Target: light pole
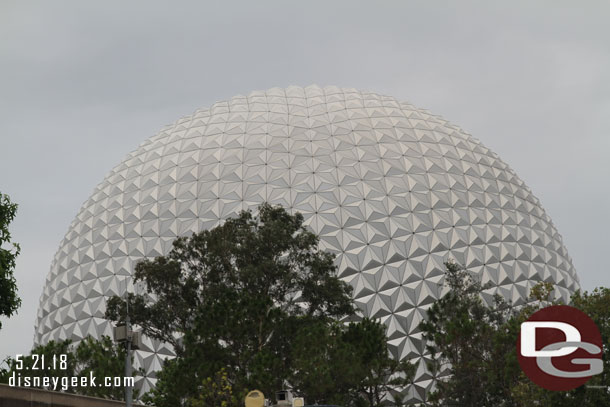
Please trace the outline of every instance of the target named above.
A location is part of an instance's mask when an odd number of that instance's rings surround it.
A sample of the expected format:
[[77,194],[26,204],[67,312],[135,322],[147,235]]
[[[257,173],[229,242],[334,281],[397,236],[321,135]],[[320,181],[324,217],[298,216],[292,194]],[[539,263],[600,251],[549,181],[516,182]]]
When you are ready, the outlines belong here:
[[133,399],[133,388],[131,385],[131,380],[127,380],[127,378],[132,378],[132,371],[131,356],[132,350],[136,350],[139,349],[141,344],[140,333],[133,331],[130,323],[129,310],[129,299],[126,300],[126,309],[125,324],[114,327],[114,340],[119,343],[124,343],[126,351],[125,358],[125,376],[123,380],[125,385],[125,402],[127,407],[132,407]]
[[[125,345],[126,349],[125,370],[125,378],[132,378],[131,354],[132,334],[130,325],[129,308],[129,300],[127,300],[126,311],[125,327],[126,331],[126,338]],[[126,407],[131,407],[132,405],[133,390],[130,382],[126,381],[125,390],[125,397]]]

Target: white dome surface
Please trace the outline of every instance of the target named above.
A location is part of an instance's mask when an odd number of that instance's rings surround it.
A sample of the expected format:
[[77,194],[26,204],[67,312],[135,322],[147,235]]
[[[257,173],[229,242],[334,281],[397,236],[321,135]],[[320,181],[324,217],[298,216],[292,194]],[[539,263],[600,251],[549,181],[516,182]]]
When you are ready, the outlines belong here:
[[[451,258],[478,275],[484,283],[491,281],[499,294],[516,304],[524,304],[530,288],[541,280],[554,283],[564,300],[579,287],[577,276],[560,235],[531,191],[499,157],[465,132],[437,116],[387,96],[350,89],[311,86],[269,90],[236,97],[185,117],[146,141],[116,166],[85,202],[60,245],[49,272],[39,306],[35,332],[36,345],[53,340],[112,334],[112,325],[104,319],[106,298],[133,290],[131,275],[136,261],[169,253],[174,238],[217,226],[224,219],[266,201],[303,214],[310,229],[321,236],[321,247],[335,253],[340,277],[353,286],[355,303],[368,316],[381,319],[387,326],[390,347],[394,356],[418,362],[418,372],[407,399],[422,400],[433,379],[425,368],[425,349],[418,326],[430,304],[440,297],[444,271],[443,262]],[[148,373],[139,385],[148,391],[164,358],[173,356],[170,346],[144,338],[145,349],[136,352],[135,363]]]

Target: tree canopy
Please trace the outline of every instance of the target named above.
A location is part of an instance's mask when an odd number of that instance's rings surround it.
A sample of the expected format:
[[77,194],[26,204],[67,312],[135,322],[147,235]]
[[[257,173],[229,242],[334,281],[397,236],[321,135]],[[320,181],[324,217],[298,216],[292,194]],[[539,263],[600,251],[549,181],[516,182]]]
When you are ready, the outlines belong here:
[[[318,237],[306,229],[301,214],[290,215],[284,208],[262,204],[256,216],[250,211],[244,211],[215,228],[177,239],[169,255],[142,261],[136,265],[135,280],[145,283],[147,293],[109,299],[106,316],[115,321],[123,321],[128,301],[131,321],[141,327],[146,335],[173,344],[178,357],[165,362],[151,399],[157,407],[183,405],[195,399],[195,405],[210,396],[218,397],[217,389],[230,387],[230,395],[224,394],[225,399],[242,400],[248,390],[258,389],[270,395],[289,383],[307,399],[325,402],[340,399],[349,402],[349,396],[367,397],[367,391],[378,397],[388,392],[392,375],[407,377],[404,364],[394,364],[388,353],[384,325],[367,319],[357,323],[349,285],[338,278],[333,255],[320,249]],[[345,318],[354,318],[351,325],[336,322]],[[370,363],[375,357],[378,364]]]
[[[9,226],[16,214],[18,204],[12,203],[8,195],[0,193],[0,316],[5,316],[9,317],[14,314],[21,304],[19,296],[18,298],[16,281],[13,275],[16,263],[16,258],[20,252],[20,246],[16,243],[11,241],[11,235],[9,230]],[[3,326],[0,320],[0,328]]]
[[[448,288],[447,293],[433,304],[420,327],[428,343],[427,347],[432,359],[429,368],[437,375],[436,390],[430,394],[429,404],[433,406],[458,405],[464,407],[563,407],[574,406],[587,407],[610,405],[610,398],[604,389],[583,386],[568,392],[548,391],[531,382],[522,372],[517,360],[516,345],[521,323],[540,308],[562,302],[553,298],[553,284],[546,282],[539,283],[530,291],[530,300],[526,306],[514,307],[496,295],[489,305],[481,299],[489,287],[481,285],[477,279],[459,265],[448,262],[445,283]],[[579,308],[592,318],[600,329],[603,343],[608,344],[610,340],[610,289],[601,288],[589,293],[576,292],[571,298],[569,305]],[[609,386],[609,347],[604,345],[604,372],[592,378],[587,385]]]

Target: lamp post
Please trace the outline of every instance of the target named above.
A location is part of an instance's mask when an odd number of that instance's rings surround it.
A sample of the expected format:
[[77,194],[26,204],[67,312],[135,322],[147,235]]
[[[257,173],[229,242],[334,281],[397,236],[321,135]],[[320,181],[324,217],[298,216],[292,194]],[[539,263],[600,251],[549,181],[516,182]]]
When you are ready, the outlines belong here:
[[[125,345],[126,349],[125,370],[125,377],[129,378],[132,377],[131,355],[132,333],[130,325],[129,308],[129,299],[127,302],[126,317],[125,321],[126,337]],[[132,405],[133,390],[130,381],[128,384],[126,381],[125,392],[125,397],[126,407],[131,407]]]
[[[119,343],[124,343],[126,351],[125,360],[125,378],[131,378],[133,373],[132,369],[131,358],[132,350],[136,350],[140,348],[141,342],[140,332],[133,331],[130,323],[129,310],[129,300],[127,300],[125,323],[124,325],[119,325],[114,328],[114,340]],[[132,407],[133,399],[133,389],[129,381],[124,379],[125,387],[125,402],[127,407]]]

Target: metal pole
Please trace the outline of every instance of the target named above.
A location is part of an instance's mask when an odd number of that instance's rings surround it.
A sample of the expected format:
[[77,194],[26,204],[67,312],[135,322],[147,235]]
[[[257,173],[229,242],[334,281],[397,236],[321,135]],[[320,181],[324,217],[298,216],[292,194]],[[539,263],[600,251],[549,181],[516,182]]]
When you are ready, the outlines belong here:
[[[127,301],[127,310],[125,324],[126,322],[126,349],[125,372],[125,378],[132,378],[131,353],[131,348],[132,336],[130,324],[129,311],[129,298]],[[132,407],[132,394],[133,390],[127,381],[125,387],[125,397],[126,407]]]

